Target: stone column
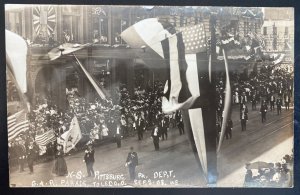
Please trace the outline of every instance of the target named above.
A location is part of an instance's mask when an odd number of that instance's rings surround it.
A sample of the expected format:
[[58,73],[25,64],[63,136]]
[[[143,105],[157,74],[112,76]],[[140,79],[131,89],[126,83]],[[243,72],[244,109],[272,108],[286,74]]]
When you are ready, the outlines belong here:
[[118,88],[119,83],[119,79],[117,77],[117,73],[116,71],[118,70],[117,65],[118,65],[118,61],[116,59],[112,59],[112,61],[110,69],[110,77],[108,78],[110,83],[109,88],[111,96],[115,101],[116,92],[115,94],[116,91],[117,86]]
[[52,96],[53,100],[59,108],[63,110],[66,109],[66,71],[64,66],[59,66],[55,68],[53,72],[53,76],[51,81],[52,85]]

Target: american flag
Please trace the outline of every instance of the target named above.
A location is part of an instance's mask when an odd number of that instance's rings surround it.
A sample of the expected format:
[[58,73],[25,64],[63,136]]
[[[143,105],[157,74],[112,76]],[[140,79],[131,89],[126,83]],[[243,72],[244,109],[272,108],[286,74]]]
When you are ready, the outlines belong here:
[[[189,134],[189,141],[206,178],[209,183],[216,183],[217,173],[217,150],[215,125],[215,110],[211,109],[211,105],[215,104],[215,100],[211,96],[213,89],[210,78],[211,66],[211,59],[207,52],[209,44],[206,41],[205,29],[203,23],[192,26],[178,28],[175,32],[172,29],[172,25],[166,25],[156,18],[149,18],[141,21],[126,29],[121,36],[132,48],[138,48],[147,47],[146,52],[141,52],[140,57],[148,62],[148,58],[160,60],[163,59],[163,65],[168,69],[166,77],[167,81],[165,85],[164,94],[162,98],[162,108],[163,112],[168,114],[177,110],[182,110],[185,129]],[[226,88],[227,94],[230,95],[230,88]],[[153,61],[148,63],[154,67]],[[226,86],[230,86],[226,79]],[[224,69],[228,70],[226,64]]]
[[51,142],[56,140],[56,138],[55,134],[53,130],[50,130],[46,132],[39,135],[36,135],[35,140],[37,144],[37,145],[41,146],[45,146]]
[[22,110],[18,112],[8,117],[7,116],[8,130],[8,140],[10,141],[15,138],[21,133],[27,131],[29,128],[29,122],[26,116],[26,112],[23,110]]
[[182,36],[185,47],[185,53],[188,54],[193,54],[201,52],[206,52],[207,48],[206,36],[205,35],[205,28],[203,23],[192,26],[182,27],[178,29],[178,30],[182,32]]

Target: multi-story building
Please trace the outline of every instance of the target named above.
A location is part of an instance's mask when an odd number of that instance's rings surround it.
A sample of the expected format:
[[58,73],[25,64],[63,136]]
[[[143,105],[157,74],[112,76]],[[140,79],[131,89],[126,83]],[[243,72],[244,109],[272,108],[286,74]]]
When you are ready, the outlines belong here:
[[265,47],[266,51],[282,51],[289,50],[293,47],[294,39],[294,10],[291,8],[265,8],[265,12],[264,23],[262,27],[262,32],[261,32],[264,38],[265,42]]
[[135,86],[135,72],[142,73],[145,82],[138,85],[147,85],[160,76],[163,72],[147,68],[143,61],[137,58],[134,49],[128,48],[124,42],[120,37],[120,33],[125,29],[135,23],[145,18],[158,17],[166,20],[176,27],[192,25],[202,22],[205,24],[206,37],[210,38],[210,27],[209,18],[211,12],[218,12],[217,22],[217,26],[220,30],[225,27],[233,34],[242,38],[252,31],[259,34],[262,23],[262,10],[259,8],[233,8],[227,7],[223,8],[211,7],[164,7],[156,6],[152,9],[144,9],[143,7],[121,6],[109,6],[45,5],[37,5],[32,7],[25,7],[5,11],[5,19],[6,29],[13,31],[25,38],[30,42],[30,58],[28,67],[32,89],[35,97],[39,95],[50,97],[55,102],[57,102],[59,107],[64,108],[66,100],[66,88],[77,86],[80,94],[92,100],[94,96],[94,91],[81,71],[74,64],[74,60],[68,56],[64,56],[54,61],[50,61],[47,54],[50,49],[62,43],[68,42],[79,43],[84,43],[91,42],[95,39],[99,40],[92,48],[80,51],[78,57],[87,69],[100,84],[104,85],[103,89],[109,93],[114,86],[119,83],[125,83],[132,94]]
[[284,53],[285,55],[281,63],[281,66],[292,68],[293,67],[294,57],[294,8],[265,8],[264,10],[265,14],[264,21],[262,28],[262,36],[265,42],[265,52],[270,53]]

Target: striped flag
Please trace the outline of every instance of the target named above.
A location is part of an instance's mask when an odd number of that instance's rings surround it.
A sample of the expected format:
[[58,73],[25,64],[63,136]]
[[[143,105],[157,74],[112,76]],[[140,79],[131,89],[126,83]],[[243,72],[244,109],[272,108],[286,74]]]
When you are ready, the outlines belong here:
[[23,94],[27,92],[27,79],[26,75],[27,71],[27,50],[28,50],[26,41],[20,36],[10,31],[6,30],[5,29],[6,54],[6,58],[7,63],[7,67],[14,77],[16,81],[15,85],[19,87],[18,88]]
[[26,112],[23,110],[22,110],[18,112],[8,117],[7,117],[8,135],[8,141],[10,141],[17,137],[17,136],[23,132],[27,131],[29,128],[29,122],[26,116]]
[[[208,183],[213,183],[216,181],[217,169],[216,163],[217,159],[216,150],[217,150],[216,141],[215,120],[216,110],[210,109],[215,103],[212,94],[216,92],[212,92],[213,87],[211,83],[211,76],[210,72],[211,68],[209,59],[207,53],[207,46],[204,25],[201,24],[190,27],[179,28],[179,32],[174,31],[170,25],[164,24],[156,18],[143,20],[124,31],[120,36],[133,48],[137,48],[141,47],[145,48],[146,52],[141,52],[140,56],[147,64],[147,58],[151,59],[150,65],[151,67],[153,62],[157,62],[156,57],[160,60],[158,64],[169,69],[164,91],[164,96],[162,102],[162,108],[165,113],[173,112],[182,108],[183,114],[184,124],[197,159],[207,179]],[[155,68],[154,64],[151,68]]]
[[49,131],[43,133],[39,135],[37,135],[35,136],[35,140],[37,144],[37,145],[41,146],[45,146],[50,143],[56,140],[56,138],[55,134],[53,130],[49,130]]

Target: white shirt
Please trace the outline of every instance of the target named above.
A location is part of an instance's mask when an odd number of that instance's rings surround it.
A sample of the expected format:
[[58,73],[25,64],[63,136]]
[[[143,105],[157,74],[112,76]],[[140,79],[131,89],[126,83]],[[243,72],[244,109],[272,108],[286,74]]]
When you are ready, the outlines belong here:
[[158,127],[157,126],[154,130],[154,136],[157,136],[158,131]]

